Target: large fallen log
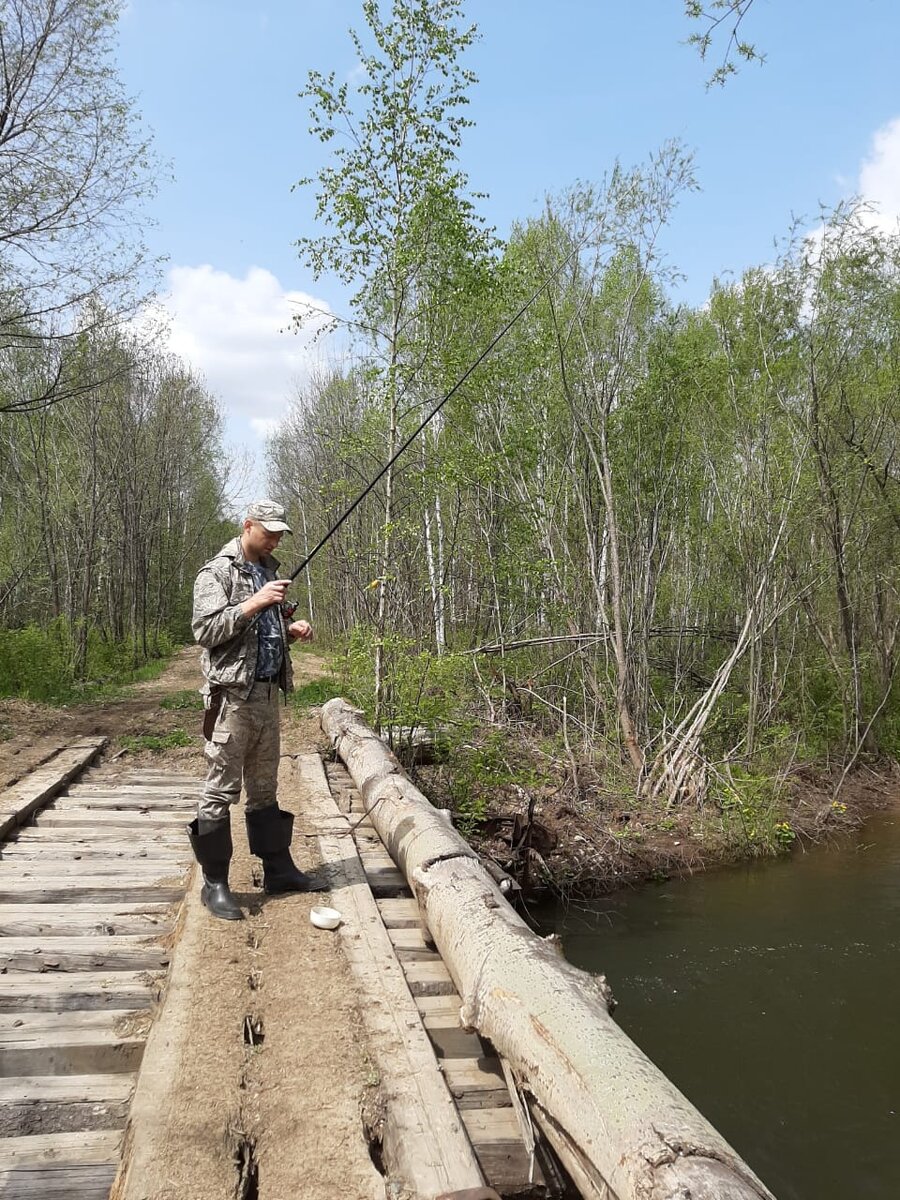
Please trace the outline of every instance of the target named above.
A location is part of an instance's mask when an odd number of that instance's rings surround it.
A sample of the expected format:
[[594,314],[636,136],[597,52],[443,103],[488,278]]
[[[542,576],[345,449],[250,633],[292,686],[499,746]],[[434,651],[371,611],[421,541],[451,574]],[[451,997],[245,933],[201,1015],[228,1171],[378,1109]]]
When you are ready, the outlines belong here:
[[576,969],[526,925],[505,899],[472,850],[414,786],[386,746],[346,702],[337,698],[324,705],[321,725],[353,777],[377,831],[412,887],[432,936],[463,999],[461,1023],[489,1038],[507,1063],[534,1118],[585,1198],[600,1200],[773,1200],[768,1190],[728,1144],[610,1017],[606,981]]

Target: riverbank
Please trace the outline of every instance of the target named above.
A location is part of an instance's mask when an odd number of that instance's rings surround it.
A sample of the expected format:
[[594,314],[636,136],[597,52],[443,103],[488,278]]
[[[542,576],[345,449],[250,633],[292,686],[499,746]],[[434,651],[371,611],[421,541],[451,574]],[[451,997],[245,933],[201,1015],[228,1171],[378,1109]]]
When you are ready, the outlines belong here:
[[900,801],[900,767],[889,762],[859,765],[841,782],[841,770],[817,764],[798,765],[774,779],[742,779],[734,789],[721,788],[702,805],[667,806],[639,796],[622,780],[607,780],[559,761],[527,761],[533,753],[509,736],[505,748],[504,761],[515,764],[506,782],[493,782],[488,796],[468,797],[462,811],[457,803],[462,790],[452,762],[410,767],[417,784],[434,803],[454,810],[454,818],[477,850],[520,881],[526,889],[582,898],[601,897],[619,888],[677,878],[756,859],[784,857],[862,827],[872,814]]
[[[554,754],[524,730],[485,730],[447,761],[409,766],[413,779],[436,805],[453,810],[455,822],[478,850],[531,888],[584,898],[605,895],[621,887],[687,876],[748,860],[787,855],[862,826],[873,813],[900,800],[900,770],[895,763],[861,764],[845,779],[835,800],[840,771],[815,764],[797,765],[775,780],[742,780],[732,795],[721,790],[703,806],[667,807],[640,799],[616,770],[589,769],[560,754]],[[192,646],[177,652],[162,677],[132,686],[115,699],[56,708],[20,700],[0,700],[0,728],[8,732],[0,744],[0,787],[9,785],[50,756],[67,738],[104,733],[114,739],[109,754],[127,755],[129,761],[164,761],[203,770],[197,651]],[[303,693],[320,700],[326,663],[306,649],[295,656],[300,702],[287,706],[284,725],[286,736],[323,749],[316,707],[302,704]]]

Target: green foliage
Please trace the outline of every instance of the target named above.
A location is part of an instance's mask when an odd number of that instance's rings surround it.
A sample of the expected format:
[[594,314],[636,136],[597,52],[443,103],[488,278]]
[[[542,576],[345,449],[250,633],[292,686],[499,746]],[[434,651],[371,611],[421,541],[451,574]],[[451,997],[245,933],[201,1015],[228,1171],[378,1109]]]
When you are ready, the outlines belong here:
[[193,738],[180,727],[164,735],[125,735],[120,740],[123,748],[135,753],[142,751],[159,752],[171,749],[190,746]]
[[728,779],[718,776],[711,789],[712,795],[724,816],[731,821],[750,853],[761,855],[782,853],[790,849],[797,835],[784,817],[777,784],[771,777],[752,773],[740,767],[732,767]]
[[[471,658],[453,654],[438,655],[430,651],[416,651],[415,642],[393,633],[384,639],[384,659],[386,667],[382,705],[382,727],[443,729],[451,726],[461,731],[468,728],[470,721],[467,705],[471,695]],[[355,701],[372,721],[375,705],[375,684],[373,668],[373,649],[376,637],[372,630],[361,626],[352,631],[345,653],[336,662],[342,684],[342,693]]]
[[108,642],[93,628],[86,630],[85,670],[81,678],[76,677],[78,630],[62,618],[57,618],[45,628],[32,624],[20,629],[5,630],[0,638],[0,695],[58,704],[70,703],[113,693],[125,685],[158,675],[165,668],[167,655],[171,654],[174,645],[166,635],[159,635],[155,649],[159,656],[155,661],[142,663],[132,642]]
[[301,709],[319,707],[340,694],[340,688],[337,682],[333,677],[312,680],[296,688],[289,698],[289,703],[293,706]]
[[696,49],[702,61],[706,62],[719,37],[724,37],[725,44],[719,65],[715,67],[707,82],[707,87],[722,86],[738,69],[735,59],[762,64],[766,59],[755,45],[743,39],[740,35],[741,25],[755,0],[684,0],[684,10],[687,17],[698,26],[688,37],[688,44]]
[[469,834],[487,814],[491,806],[496,806],[504,789],[521,788],[528,791],[540,788],[549,782],[551,774],[547,761],[536,758],[527,743],[517,743],[504,729],[493,729],[475,739],[459,737],[451,743],[448,764],[450,776],[450,792],[456,811],[461,816],[460,827]]

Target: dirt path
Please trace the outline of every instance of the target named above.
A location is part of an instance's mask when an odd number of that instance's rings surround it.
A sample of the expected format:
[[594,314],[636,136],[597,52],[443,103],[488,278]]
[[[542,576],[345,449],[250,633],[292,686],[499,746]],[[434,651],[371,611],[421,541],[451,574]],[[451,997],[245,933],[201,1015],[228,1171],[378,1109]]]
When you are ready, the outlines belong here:
[[[384,1186],[371,1161],[365,1124],[376,1121],[380,1094],[359,1020],[355,988],[336,935],[316,930],[307,919],[315,898],[305,895],[265,898],[258,886],[260,866],[248,853],[242,811],[233,814],[235,851],[231,884],[249,918],[239,923],[214,920],[199,903],[199,887],[195,878],[186,905],[168,1000],[159,1023],[150,1085],[139,1085],[135,1114],[151,1128],[139,1168],[117,1194],[133,1200],[286,1200],[383,1200]],[[49,756],[65,739],[99,732],[112,738],[106,757],[121,753],[124,738],[187,731],[190,744],[154,753],[126,751],[122,765],[143,761],[203,775],[199,709],[162,707],[163,700],[187,703],[200,684],[199,653],[192,646],[180,652],[159,679],[135,686],[120,700],[60,709],[18,701],[0,701],[0,719],[13,733],[0,747],[0,787],[10,783]],[[315,750],[321,739],[315,717],[286,711],[283,718],[284,754]],[[295,673],[300,683],[321,675],[323,663],[313,652],[294,652]],[[295,837],[295,858],[304,869],[315,869],[315,840]],[[300,812],[297,790],[287,782],[278,792],[281,806]]]

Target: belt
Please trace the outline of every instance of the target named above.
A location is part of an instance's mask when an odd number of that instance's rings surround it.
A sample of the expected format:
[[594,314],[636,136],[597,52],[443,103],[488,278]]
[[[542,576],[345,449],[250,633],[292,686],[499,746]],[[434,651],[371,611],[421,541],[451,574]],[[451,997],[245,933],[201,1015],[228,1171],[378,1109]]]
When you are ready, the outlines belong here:
[[259,676],[255,677],[255,683],[267,683],[278,682],[281,674],[274,674],[276,675],[264,676]]

